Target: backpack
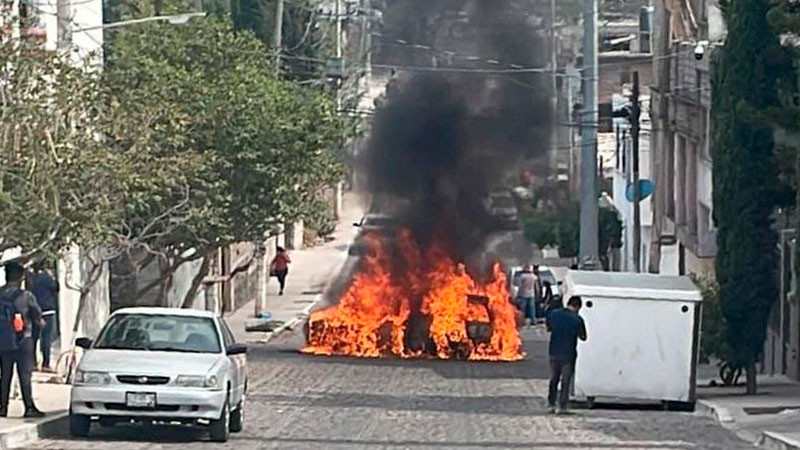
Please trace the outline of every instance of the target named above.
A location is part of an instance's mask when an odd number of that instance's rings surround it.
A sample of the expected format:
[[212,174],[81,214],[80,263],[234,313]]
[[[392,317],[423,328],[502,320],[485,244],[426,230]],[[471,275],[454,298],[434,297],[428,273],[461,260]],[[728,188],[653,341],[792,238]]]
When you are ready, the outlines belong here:
[[[19,327],[19,314],[15,305],[16,300],[24,291],[19,290],[9,298],[5,300],[0,300],[0,352],[16,351],[19,347],[20,332],[18,331]],[[15,325],[15,318],[17,323]],[[24,325],[22,329],[24,332]]]

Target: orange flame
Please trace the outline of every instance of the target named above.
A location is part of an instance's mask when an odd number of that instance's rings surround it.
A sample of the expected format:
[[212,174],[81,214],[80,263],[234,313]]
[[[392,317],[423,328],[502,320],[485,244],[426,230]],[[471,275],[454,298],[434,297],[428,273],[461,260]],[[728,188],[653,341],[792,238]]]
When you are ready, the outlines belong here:
[[474,360],[516,361],[524,357],[516,322],[518,312],[509,299],[505,275],[499,262],[494,264],[491,280],[485,284],[477,283],[467,272],[465,266],[452,260],[442,245],[435,245],[423,254],[408,231],[400,231],[398,247],[402,269],[393,264],[383,243],[375,237],[368,238],[373,253],[366,257],[364,269],[358,273],[337,305],[313,313],[309,319],[308,344],[302,352],[321,355],[347,355],[361,357],[378,357],[391,355],[406,358],[426,356],[423,350],[409,348],[406,337],[411,321],[414,304],[424,320],[429,341],[435,349],[428,351],[429,355],[444,359],[459,357]]

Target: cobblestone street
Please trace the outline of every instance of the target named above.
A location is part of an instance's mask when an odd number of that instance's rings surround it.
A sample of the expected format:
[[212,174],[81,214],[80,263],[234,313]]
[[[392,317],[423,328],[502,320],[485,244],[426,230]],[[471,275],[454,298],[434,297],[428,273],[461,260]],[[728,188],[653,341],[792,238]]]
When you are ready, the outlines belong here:
[[280,337],[265,347],[253,348],[250,355],[251,382],[245,430],[226,444],[194,443],[195,439],[206,440],[205,433],[177,433],[175,428],[136,428],[94,429],[92,439],[79,440],[57,437],[29,446],[38,449],[154,449],[186,447],[188,443],[197,448],[278,449],[507,449],[526,448],[549,449],[579,448],[584,449],[743,449],[751,447],[711,420],[694,414],[662,411],[656,408],[644,409],[601,408],[593,410],[577,410],[570,416],[546,415],[545,400],[547,370],[544,357],[546,350],[543,333],[539,330],[525,330],[528,358],[522,363],[471,363],[440,361],[364,360],[312,357],[297,353],[299,336],[290,334]]

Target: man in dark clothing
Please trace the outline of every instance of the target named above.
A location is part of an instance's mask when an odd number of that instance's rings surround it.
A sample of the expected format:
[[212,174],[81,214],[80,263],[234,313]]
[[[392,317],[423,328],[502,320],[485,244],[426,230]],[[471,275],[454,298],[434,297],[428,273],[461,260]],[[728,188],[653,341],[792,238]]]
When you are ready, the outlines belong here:
[[8,406],[14,367],[16,367],[25,408],[25,417],[41,417],[45,415],[36,408],[33,400],[31,379],[33,367],[34,348],[32,334],[32,324],[37,323],[42,324],[42,312],[33,294],[21,288],[21,284],[24,277],[24,268],[18,263],[12,262],[5,265],[6,284],[0,288],[0,303],[13,303],[13,307],[17,314],[21,315],[24,322],[22,330],[18,335],[16,349],[0,352],[0,417],[6,417],[8,413]]
[[[548,406],[551,412],[566,413],[568,405],[572,379],[577,355],[577,339],[585,341],[587,336],[584,320],[577,314],[583,305],[580,296],[572,296],[569,301],[566,308],[561,308],[551,311],[547,318],[547,327],[551,334],[549,348],[551,375],[549,386]],[[559,381],[562,388],[559,393]]]
[[[56,328],[56,312],[58,301],[59,286],[55,279],[44,264],[40,264],[36,266],[37,272],[35,276],[31,290],[42,310],[44,324],[39,331],[38,335],[40,344],[40,349],[42,356],[42,371],[47,372],[54,372],[50,365],[51,359],[52,340],[54,336]],[[34,356],[36,344],[35,339],[37,335],[36,330],[34,330]]]

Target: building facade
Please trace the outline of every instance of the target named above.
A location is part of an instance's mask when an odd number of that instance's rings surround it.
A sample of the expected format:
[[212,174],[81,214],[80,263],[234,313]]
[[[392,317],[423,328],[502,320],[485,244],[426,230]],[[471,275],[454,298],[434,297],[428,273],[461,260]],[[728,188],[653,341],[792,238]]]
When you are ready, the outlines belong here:
[[[611,171],[612,177],[612,194],[613,204],[622,223],[622,244],[614,269],[622,271],[636,271],[636,263],[634,251],[634,203],[628,198],[633,181],[633,138],[629,121],[624,118],[614,118],[614,165]],[[650,138],[649,97],[640,97],[641,114],[640,119],[639,150],[639,180],[651,180],[650,155]],[[640,258],[639,267],[645,272],[649,262],[649,252],[652,241],[652,195],[640,200]],[[613,109],[618,111],[631,105],[629,95],[615,94],[613,98]]]
[[[714,277],[714,258],[716,254],[716,231],[713,219],[712,163],[709,146],[711,97],[710,68],[711,53],[724,36],[721,16],[715,2],[702,0],[685,3],[666,0],[655,3],[653,43],[653,83],[651,87],[653,132],[651,163],[656,190],[653,202],[653,223],[649,267],[650,271],[668,274],[692,274]],[[701,59],[694,53],[698,42],[706,40],[711,42]]]
[[[715,224],[713,218],[713,193],[712,184],[713,162],[710,151],[711,85],[711,61],[715,50],[723,43],[726,31],[717,2],[713,0],[660,0],[655,3],[652,103],[653,141],[651,160],[656,187],[653,209],[653,230],[649,270],[669,274],[692,274],[714,279],[714,260],[717,250]],[[800,379],[800,305],[798,301],[795,262],[795,230],[777,219],[775,229],[779,234],[778,248],[779,264],[775,271],[780,295],[775,301],[768,325],[765,343],[759,366],[762,373]],[[697,57],[695,48],[708,43],[702,58]]]

